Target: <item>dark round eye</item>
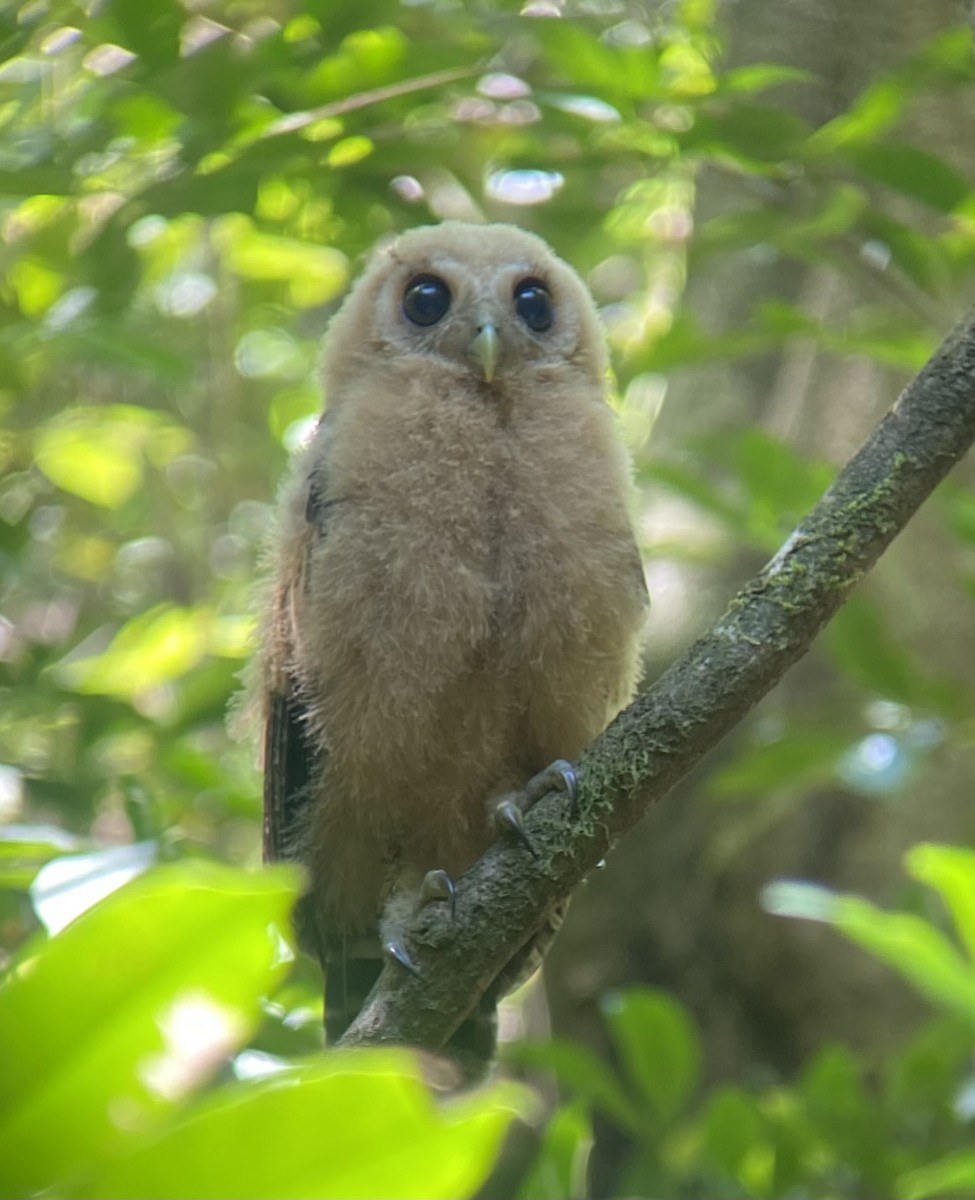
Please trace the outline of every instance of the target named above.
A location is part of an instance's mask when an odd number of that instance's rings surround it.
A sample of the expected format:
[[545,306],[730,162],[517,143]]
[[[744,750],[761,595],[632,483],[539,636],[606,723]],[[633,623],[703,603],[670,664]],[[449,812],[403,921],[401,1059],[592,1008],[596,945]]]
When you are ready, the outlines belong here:
[[409,320],[418,326],[430,326],[437,323],[449,310],[451,299],[450,290],[444,281],[434,275],[420,275],[413,278],[407,286],[403,300],[403,311]]
[[554,321],[554,307],[551,294],[541,281],[534,279],[526,279],[517,284],[514,290],[515,309],[520,318],[535,332],[543,332],[549,329]]

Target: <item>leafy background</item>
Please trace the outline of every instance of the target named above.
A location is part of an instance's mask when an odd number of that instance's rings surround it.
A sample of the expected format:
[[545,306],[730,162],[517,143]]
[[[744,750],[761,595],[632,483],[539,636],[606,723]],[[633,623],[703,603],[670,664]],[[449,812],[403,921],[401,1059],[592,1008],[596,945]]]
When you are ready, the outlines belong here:
[[229,736],[226,715],[252,635],[251,594],[276,483],[320,402],[316,371],[320,335],[369,246],[401,229],[449,216],[511,220],[539,231],[586,276],[606,318],[619,385],[618,409],[642,490],[641,535],[654,606],[646,662],[652,679],[771,552],[965,307],[975,280],[975,64],[958,5],[684,0],[364,1],[110,0],[98,5],[32,0],[0,5],[0,936],[0,1188],[4,1194],[390,1196],[654,1196],[975,1195],[975,1028],[975,824],[971,800],[975,504],[966,468],[942,489],[801,666],[588,883],[549,962],[546,1006],[537,985],[505,1009],[507,1072],[529,1080],[434,1104],[407,1057],[319,1054],[318,979],[281,941],[297,882],[286,870],[259,875],[259,786],[252,744]]

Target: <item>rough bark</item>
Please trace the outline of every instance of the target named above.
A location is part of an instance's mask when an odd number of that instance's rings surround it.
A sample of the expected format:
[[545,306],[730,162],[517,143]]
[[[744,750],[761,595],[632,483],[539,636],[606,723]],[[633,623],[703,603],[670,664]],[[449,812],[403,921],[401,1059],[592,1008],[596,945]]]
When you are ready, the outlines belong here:
[[764,569],[735,597],[724,614],[650,689],[640,695],[581,758],[578,804],[570,814],[561,796],[549,795],[530,812],[526,827],[537,857],[515,843],[498,843],[458,882],[456,916],[452,922],[439,904],[420,910],[407,934],[407,945],[420,972],[417,978],[390,964],[342,1043],[348,1045],[400,1042],[438,1048],[471,1010],[484,989],[539,926],[546,912],[565,899],[628,830],[730,730],[803,654],[852,589],[975,439],[975,316],[958,327],[904,392],[820,501]]

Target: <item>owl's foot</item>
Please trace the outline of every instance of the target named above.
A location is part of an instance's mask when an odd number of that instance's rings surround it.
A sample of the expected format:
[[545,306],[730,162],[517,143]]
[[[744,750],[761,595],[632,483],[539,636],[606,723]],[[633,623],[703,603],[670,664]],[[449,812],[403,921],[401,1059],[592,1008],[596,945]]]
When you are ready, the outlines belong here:
[[445,870],[434,869],[426,872],[418,889],[408,880],[402,880],[387,903],[381,923],[381,934],[384,957],[416,977],[421,978],[421,973],[404,945],[401,933],[413,915],[426,905],[436,901],[447,901],[451,921],[456,917],[456,886]]
[[533,856],[537,858],[537,853],[525,829],[524,816],[539,799],[553,791],[562,791],[567,795],[571,809],[575,806],[578,787],[575,769],[567,760],[558,759],[528,780],[523,789],[506,794],[495,804],[494,813],[495,823],[502,834],[513,834]]

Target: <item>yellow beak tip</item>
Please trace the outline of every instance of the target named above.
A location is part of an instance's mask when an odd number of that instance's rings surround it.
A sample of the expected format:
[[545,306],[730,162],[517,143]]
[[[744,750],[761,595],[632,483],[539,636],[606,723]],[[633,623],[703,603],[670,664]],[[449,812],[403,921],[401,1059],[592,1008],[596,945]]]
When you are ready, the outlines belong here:
[[497,363],[499,350],[499,341],[497,332],[493,324],[484,324],[473,340],[472,346],[481,366],[485,381],[489,383],[493,380]]

